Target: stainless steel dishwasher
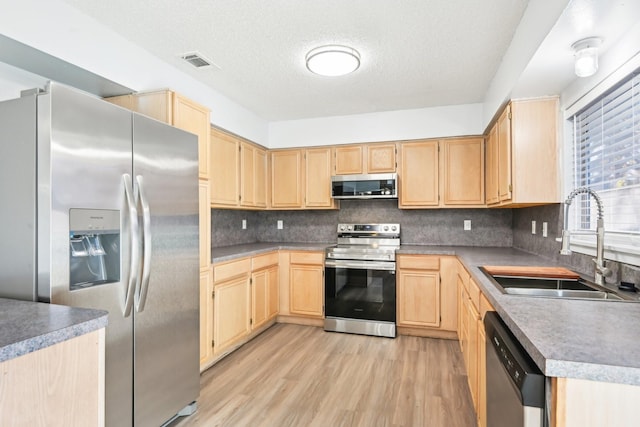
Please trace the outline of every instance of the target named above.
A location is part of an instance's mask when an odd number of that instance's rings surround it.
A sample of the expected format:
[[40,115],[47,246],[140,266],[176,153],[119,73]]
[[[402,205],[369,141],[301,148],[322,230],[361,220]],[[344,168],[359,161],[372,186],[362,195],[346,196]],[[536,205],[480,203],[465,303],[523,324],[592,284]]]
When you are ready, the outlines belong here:
[[545,402],[545,377],[528,355],[524,349],[495,312],[487,312],[484,319],[486,335],[486,399],[487,427],[546,427],[544,406]]

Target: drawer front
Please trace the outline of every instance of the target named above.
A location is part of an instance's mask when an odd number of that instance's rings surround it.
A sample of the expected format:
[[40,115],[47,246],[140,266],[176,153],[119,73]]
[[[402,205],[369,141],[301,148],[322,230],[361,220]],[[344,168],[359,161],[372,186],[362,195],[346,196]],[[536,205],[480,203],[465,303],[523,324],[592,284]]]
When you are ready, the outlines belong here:
[[306,252],[290,252],[290,264],[303,264],[324,265],[324,252],[315,252],[310,251]]
[[278,252],[272,252],[270,253],[253,257],[252,260],[252,271],[260,270],[266,267],[278,264]]
[[403,269],[410,269],[433,270],[440,270],[440,258],[437,256],[409,255],[398,255],[397,260],[398,268]]
[[242,258],[244,259],[237,260],[216,264],[215,263],[213,267],[214,273],[214,283],[218,283],[225,280],[238,276],[249,273],[251,269],[251,258]]

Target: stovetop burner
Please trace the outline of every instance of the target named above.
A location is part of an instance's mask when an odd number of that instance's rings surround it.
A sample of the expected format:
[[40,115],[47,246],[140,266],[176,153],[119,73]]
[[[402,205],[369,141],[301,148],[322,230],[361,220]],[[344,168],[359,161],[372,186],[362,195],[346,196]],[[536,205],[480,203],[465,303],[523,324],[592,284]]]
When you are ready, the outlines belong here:
[[338,245],[327,249],[326,254],[326,259],[331,259],[385,261],[395,261],[395,251],[400,247],[400,225],[396,223],[383,223],[381,224],[339,224],[337,228],[338,232]]

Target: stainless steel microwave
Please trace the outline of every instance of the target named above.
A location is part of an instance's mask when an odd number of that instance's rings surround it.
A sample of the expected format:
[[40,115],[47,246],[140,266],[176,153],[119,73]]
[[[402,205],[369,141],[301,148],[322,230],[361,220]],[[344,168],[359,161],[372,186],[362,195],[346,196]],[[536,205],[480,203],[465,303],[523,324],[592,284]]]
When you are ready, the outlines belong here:
[[332,176],[332,197],[336,199],[397,199],[397,173],[388,173],[386,174],[368,174],[346,175],[340,175]]

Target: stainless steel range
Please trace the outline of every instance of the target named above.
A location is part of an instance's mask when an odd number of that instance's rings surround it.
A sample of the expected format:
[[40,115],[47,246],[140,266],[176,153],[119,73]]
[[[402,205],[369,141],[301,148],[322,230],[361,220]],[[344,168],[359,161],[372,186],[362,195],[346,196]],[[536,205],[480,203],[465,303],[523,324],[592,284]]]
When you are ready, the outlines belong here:
[[400,245],[400,224],[382,223],[384,224],[339,224],[337,229],[338,233],[338,245],[326,249],[325,274],[325,319],[324,330],[331,331],[390,337],[396,337],[396,271],[395,254]]

